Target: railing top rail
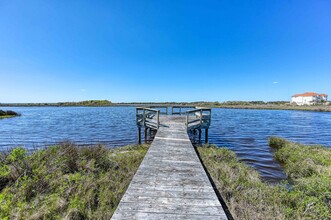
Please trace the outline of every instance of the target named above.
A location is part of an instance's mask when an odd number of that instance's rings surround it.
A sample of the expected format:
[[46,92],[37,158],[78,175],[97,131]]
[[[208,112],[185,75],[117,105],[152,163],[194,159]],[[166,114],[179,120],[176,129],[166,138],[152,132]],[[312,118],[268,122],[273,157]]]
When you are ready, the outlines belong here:
[[136,107],[136,110],[142,110],[155,111],[160,111],[160,110],[148,107]]
[[195,110],[190,110],[186,111],[186,113],[190,113],[199,112],[203,110],[201,109],[193,109]]
[[156,109],[150,108],[143,108],[143,110],[146,110],[155,112],[159,112],[161,111]]
[[209,110],[211,110],[211,108],[207,107],[201,107],[197,106],[196,109]]
[[170,106],[164,105],[151,105],[153,106],[148,106],[148,108],[167,108]]
[[196,106],[180,105],[174,105],[169,107],[176,108],[195,108]]

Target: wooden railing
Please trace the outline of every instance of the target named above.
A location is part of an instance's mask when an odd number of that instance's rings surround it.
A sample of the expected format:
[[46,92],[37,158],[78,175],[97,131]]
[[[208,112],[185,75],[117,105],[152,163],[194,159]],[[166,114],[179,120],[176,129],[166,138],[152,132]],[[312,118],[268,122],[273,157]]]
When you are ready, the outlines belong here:
[[146,108],[157,110],[160,110],[160,114],[163,114],[168,115],[168,106],[160,105],[153,105],[155,106],[150,106]]
[[136,123],[138,127],[142,127],[149,128],[158,129],[160,124],[160,120],[159,118],[160,114],[160,110],[158,110],[150,108],[136,108]]
[[171,114],[174,115],[179,115],[186,114],[186,111],[183,111],[183,109],[188,109],[192,108],[193,109],[197,107],[193,106],[185,106],[181,105],[183,106],[171,106]]
[[[172,106],[172,114],[174,114],[173,108],[179,108],[179,113],[174,113],[182,115],[182,108],[195,108],[197,109],[185,111],[186,117],[186,122],[185,124],[188,132],[192,132],[195,134],[197,130],[199,133],[199,140],[201,140],[202,129],[205,129],[205,143],[208,143],[208,130],[211,123],[211,108],[200,108],[188,106]],[[160,127],[160,114],[163,114],[157,109],[141,107],[137,107],[136,110],[136,122],[138,129],[138,143],[141,144],[141,128],[143,128],[145,136],[145,142],[147,139],[147,131],[156,130]],[[165,113],[168,113],[168,107],[162,106],[162,108],[166,108]],[[156,107],[161,108],[160,105]],[[184,115],[179,117],[185,117]],[[164,117],[169,117],[168,115]]]
[[209,108],[198,108],[198,109],[186,111],[186,126],[188,130],[201,129],[208,129],[210,125],[211,121],[211,109]]

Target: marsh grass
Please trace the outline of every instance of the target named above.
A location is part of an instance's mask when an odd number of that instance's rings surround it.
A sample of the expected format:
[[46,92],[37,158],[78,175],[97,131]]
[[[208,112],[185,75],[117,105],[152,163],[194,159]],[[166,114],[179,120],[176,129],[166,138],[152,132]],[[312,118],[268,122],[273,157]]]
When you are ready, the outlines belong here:
[[22,148],[16,148],[7,153],[2,153],[0,157],[0,219],[110,219],[120,200],[149,147],[145,145],[134,146],[112,149],[108,149],[103,146],[79,147],[70,143],[65,143],[58,146],[49,147],[43,150],[36,151],[28,155],[26,150]]
[[295,180],[306,177],[317,176],[331,176],[331,150],[325,147],[316,145],[308,146],[297,143],[290,142],[284,139],[276,137],[271,137],[269,140],[269,146],[278,150],[275,153],[275,158],[283,164],[284,164],[285,170],[287,174],[290,178]]
[[262,182],[257,171],[241,162],[239,160],[236,156],[235,153],[225,148],[221,148],[211,145],[205,145],[205,146],[197,148],[199,155],[212,178],[222,197],[225,201],[234,219],[269,219],[271,215],[276,219],[284,219],[285,217],[284,213],[282,212],[281,203],[282,202],[277,193],[284,193],[285,189],[282,187],[272,187]]
[[235,153],[225,148],[219,148],[215,146],[209,145],[197,148],[200,157],[226,203],[234,219],[331,219],[331,178],[330,174],[331,154],[331,150],[327,148],[319,146],[306,146],[290,142],[280,138],[270,138],[269,144],[276,149],[275,156],[284,166],[285,170],[293,184],[288,188],[288,182],[283,182],[277,185],[271,185],[262,181],[257,171],[243,163],[236,157]]

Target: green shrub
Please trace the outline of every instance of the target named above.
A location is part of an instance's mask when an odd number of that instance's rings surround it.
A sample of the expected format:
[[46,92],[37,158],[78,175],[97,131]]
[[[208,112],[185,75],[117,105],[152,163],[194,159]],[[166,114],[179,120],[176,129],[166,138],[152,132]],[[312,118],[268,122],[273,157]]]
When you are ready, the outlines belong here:
[[259,173],[252,168],[246,165],[237,158],[234,152],[224,148],[219,148],[215,146],[205,145],[205,146],[197,148],[199,155],[211,176],[218,189],[226,203],[234,219],[269,219],[271,215],[277,219],[284,219],[285,215],[282,211],[282,201],[278,195],[287,190],[281,187],[272,187],[262,182],[260,178]]
[[107,149],[103,146],[80,147],[70,143],[65,143],[58,146],[48,147],[47,149],[36,151],[28,155],[25,149],[21,148],[15,148],[8,154],[1,154],[0,175],[0,219],[61,219],[65,218],[70,219],[110,219],[120,200],[147,151],[148,147],[144,145],[126,147],[114,149]]
[[[285,170],[288,176],[293,179],[304,177],[308,177],[316,174],[323,175],[330,175],[331,167],[331,149],[321,146],[308,146],[297,143],[290,142],[285,140],[281,138],[277,138],[278,142],[286,143],[275,152],[275,158],[283,164],[284,164]],[[272,142],[270,137],[269,142]]]
[[20,114],[10,110],[6,111],[0,110],[0,119],[3,118],[13,117],[16,116],[20,116]]
[[269,146],[276,149],[279,149],[287,145],[288,144],[290,143],[286,140],[278,137],[270,137],[269,140]]
[[197,148],[201,159],[206,167],[228,207],[231,213],[235,219],[331,219],[331,149],[320,146],[307,146],[296,143],[293,143],[281,138],[271,137],[268,142],[276,149],[275,158],[283,164],[286,172],[292,183],[289,188],[287,182],[274,186],[262,182],[257,171],[240,162],[233,152],[227,149],[213,146],[205,146]]

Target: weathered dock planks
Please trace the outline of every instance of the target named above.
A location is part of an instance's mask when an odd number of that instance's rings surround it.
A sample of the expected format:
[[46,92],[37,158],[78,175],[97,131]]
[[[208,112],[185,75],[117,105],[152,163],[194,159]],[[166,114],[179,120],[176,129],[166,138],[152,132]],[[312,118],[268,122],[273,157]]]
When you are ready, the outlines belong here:
[[160,126],[151,146],[115,212],[112,218],[113,220],[124,219],[227,219],[223,209],[215,193],[199,159],[189,139],[185,122],[185,117],[181,116],[162,116],[160,119]]

